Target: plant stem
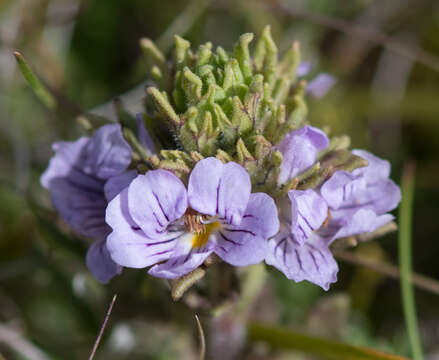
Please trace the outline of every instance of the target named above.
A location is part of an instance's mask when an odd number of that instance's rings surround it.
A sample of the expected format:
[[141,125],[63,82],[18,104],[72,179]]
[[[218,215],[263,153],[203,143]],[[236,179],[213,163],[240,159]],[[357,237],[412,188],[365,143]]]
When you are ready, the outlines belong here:
[[402,181],[402,200],[399,212],[399,232],[398,236],[399,252],[399,260],[401,275],[401,292],[403,308],[406,326],[414,360],[423,360],[423,355],[422,348],[417,319],[413,286],[412,281],[411,247],[412,229],[413,196],[414,198],[415,168],[414,163],[406,163],[404,167]]

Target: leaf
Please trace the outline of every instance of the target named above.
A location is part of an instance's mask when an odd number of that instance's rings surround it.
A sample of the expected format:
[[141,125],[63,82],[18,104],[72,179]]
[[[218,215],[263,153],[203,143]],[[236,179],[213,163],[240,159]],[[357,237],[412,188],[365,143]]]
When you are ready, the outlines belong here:
[[30,87],[45,106],[51,110],[55,109],[56,105],[55,99],[45,86],[41,82],[31,69],[20,52],[16,51],[14,53],[17,63],[22,74],[25,79]]
[[306,335],[282,328],[274,327],[256,323],[251,323],[248,329],[249,338],[253,341],[264,341],[274,348],[279,349],[284,349],[295,350],[309,354],[319,356],[325,359],[342,360],[408,360],[407,358],[385,353],[374,349],[354,346],[331,340]]

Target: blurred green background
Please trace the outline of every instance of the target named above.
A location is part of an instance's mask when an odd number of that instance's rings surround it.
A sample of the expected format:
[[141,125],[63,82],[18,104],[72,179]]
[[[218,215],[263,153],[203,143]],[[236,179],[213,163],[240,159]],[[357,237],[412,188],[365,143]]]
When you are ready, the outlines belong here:
[[[260,33],[264,25],[271,24],[274,37],[282,52],[295,40],[300,41],[303,59],[314,63],[313,74],[324,71],[337,76],[337,85],[321,100],[309,99],[310,120],[313,125],[329,127],[334,136],[345,133],[351,136],[353,148],[365,148],[392,162],[392,179],[399,183],[404,161],[416,161],[413,249],[413,270],[434,279],[439,279],[438,213],[439,214],[439,3],[435,0],[362,0],[340,1],[312,0],[218,0],[212,1],[126,0],[0,0],[0,359],[87,359],[113,294],[118,292],[118,299],[96,359],[195,359],[198,351],[197,332],[191,295],[181,303],[173,303],[165,284],[141,271],[126,270],[106,286],[97,283],[87,271],[84,259],[87,244],[73,235],[57,217],[51,206],[48,193],[38,183],[51,155],[51,143],[58,139],[73,140],[82,133],[75,119],[83,110],[114,117],[112,99],[120,95],[130,111],[140,111],[147,77],[138,42],[141,37],[150,37],[168,54],[175,32],[197,45],[207,40],[230,50],[242,32]],[[339,282],[327,292],[309,283],[295,284],[270,268],[266,286],[252,309],[250,319],[292,328],[299,331],[408,356],[410,351],[406,335],[398,281],[361,265],[340,261]],[[439,294],[417,289],[415,293],[421,333],[427,359],[439,359]],[[26,85],[13,57],[13,50],[20,50],[39,76],[56,95],[61,106],[54,112],[48,111]],[[397,236],[392,234],[353,249],[356,257],[397,265]],[[216,353],[227,336],[240,340],[240,325],[231,319],[220,324],[204,324],[211,357],[221,359],[234,358]],[[227,343],[227,347],[244,346],[239,359],[306,359],[310,357],[285,351],[275,351],[249,339],[245,345]]]

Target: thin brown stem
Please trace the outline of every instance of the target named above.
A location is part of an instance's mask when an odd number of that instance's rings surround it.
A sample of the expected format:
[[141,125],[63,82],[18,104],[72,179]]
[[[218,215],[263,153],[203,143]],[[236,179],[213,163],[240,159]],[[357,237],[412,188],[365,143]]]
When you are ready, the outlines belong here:
[[[351,252],[339,250],[335,252],[335,257],[340,260],[351,264],[363,266],[368,268],[376,272],[381,273],[395,279],[400,279],[400,271],[398,267],[391,264],[375,261],[377,260],[370,260],[366,258],[356,255]],[[412,273],[412,281],[415,286],[419,288],[430,292],[434,294],[439,295],[439,282],[435,280],[420,274]]]
[[201,323],[197,314],[195,314],[196,324],[197,322],[197,327],[199,332],[200,350],[199,358],[200,360],[204,360],[206,355],[206,344],[204,331],[202,327]]
[[115,302],[117,298],[117,294],[115,294],[110,304],[105,317],[102,325],[97,338],[95,342],[92,350],[89,357],[89,360],[93,360],[94,357],[100,342],[105,329],[112,311]]

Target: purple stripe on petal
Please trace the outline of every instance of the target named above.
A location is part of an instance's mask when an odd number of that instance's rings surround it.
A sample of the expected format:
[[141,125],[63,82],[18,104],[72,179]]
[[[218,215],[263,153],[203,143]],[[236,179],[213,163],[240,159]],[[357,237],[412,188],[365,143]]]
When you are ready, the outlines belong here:
[[293,238],[302,244],[311,236],[313,232],[321,227],[328,215],[328,207],[324,199],[315,191],[310,189],[304,191],[298,190],[289,190],[288,195],[291,201],[291,233]]
[[241,221],[249,199],[251,188],[250,178],[246,170],[241,166],[233,162],[224,164],[219,160],[213,157],[209,157],[198,162],[190,174],[188,186],[188,197],[190,206],[195,210],[203,214],[214,216],[216,215],[227,222],[236,225]]
[[138,175],[131,183],[128,188],[128,210],[130,215],[135,222],[149,238],[154,238],[161,237],[166,231],[168,226],[172,222],[181,218],[187,209],[187,198],[186,189],[182,182],[175,175],[168,171],[162,170],[155,170],[147,172],[145,175]]
[[154,240],[146,236],[138,224],[134,221],[129,212],[128,202],[129,200],[128,189],[125,189],[110,202],[106,211],[106,221],[112,227],[113,231],[107,238],[107,247],[113,260],[117,263],[123,266],[138,268],[143,268],[169,259],[175,246],[178,241],[179,236],[172,235],[164,233],[162,239],[158,239]]
[[242,244],[238,242],[231,239],[223,234],[224,233],[220,231],[219,234],[223,240],[237,246],[241,246]]
[[338,267],[328,247],[328,241],[315,235],[310,238],[303,244],[299,244],[292,241],[292,237],[286,234],[278,234],[277,236],[269,240],[269,249],[268,254],[265,260],[267,264],[274,266],[285,274],[287,278],[291,279],[297,282],[306,280],[322,287],[323,289],[328,290],[330,284],[336,281]]

